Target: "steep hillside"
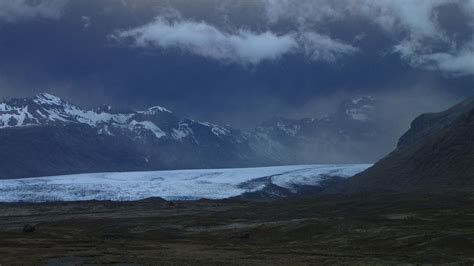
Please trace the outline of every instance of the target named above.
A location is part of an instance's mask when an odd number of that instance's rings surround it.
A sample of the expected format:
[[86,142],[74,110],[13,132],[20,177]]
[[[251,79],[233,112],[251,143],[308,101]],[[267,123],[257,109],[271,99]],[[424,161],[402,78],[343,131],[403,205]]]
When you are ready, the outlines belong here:
[[471,97],[445,111],[437,113],[431,113],[423,114],[416,118],[412,123],[410,128],[399,140],[397,147],[401,148],[409,146],[414,144],[418,141],[432,135],[437,133],[443,128],[452,123],[456,118],[474,108],[474,97]]
[[[414,143],[408,146],[407,141],[396,150],[367,170],[353,177],[335,191],[352,193],[363,192],[408,191],[421,191],[425,192],[455,190],[474,190],[474,108],[470,108],[467,112],[461,113],[462,108],[469,108],[467,103],[472,103],[472,98],[442,113],[422,116],[417,121],[431,121],[432,127],[426,126],[412,128],[405,136],[416,136],[408,143]],[[454,121],[443,127],[441,125],[449,123],[450,119]],[[414,122],[415,126],[421,125]]]

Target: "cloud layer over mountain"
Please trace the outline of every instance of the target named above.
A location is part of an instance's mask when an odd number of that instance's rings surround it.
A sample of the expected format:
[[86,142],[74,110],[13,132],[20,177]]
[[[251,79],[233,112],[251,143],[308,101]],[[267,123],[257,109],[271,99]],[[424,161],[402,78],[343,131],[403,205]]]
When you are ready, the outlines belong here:
[[18,0],[2,0],[0,3],[0,21],[10,22],[14,22],[23,21],[39,17],[50,19],[57,19],[61,16],[63,8],[68,4],[68,0],[42,0],[38,1]]
[[[411,111],[405,115],[410,118],[422,111],[433,111],[474,93],[474,0],[244,0],[120,0],[82,0],[78,1],[56,0],[5,0],[0,2],[0,98],[27,97],[47,91],[86,106],[105,103],[116,106],[139,109],[149,105],[159,103],[194,119],[251,128],[274,115],[295,118],[318,117],[334,111],[332,105],[342,99],[363,95],[407,95],[408,99],[415,98],[410,106],[426,106],[416,101],[434,102],[427,108],[403,108]],[[411,91],[422,88],[426,95],[441,95],[442,104],[428,97],[412,97]],[[393,114],[407,113],[394,107]]]

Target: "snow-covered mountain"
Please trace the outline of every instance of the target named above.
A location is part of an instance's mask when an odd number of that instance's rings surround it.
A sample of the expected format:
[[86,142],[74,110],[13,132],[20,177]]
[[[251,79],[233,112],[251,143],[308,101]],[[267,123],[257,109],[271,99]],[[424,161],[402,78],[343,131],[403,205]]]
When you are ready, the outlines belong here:
[[165,107],[156,106],[142,111],[124,110],[117,110],[109,106],[86,110],[53,95],[44,93],[29,99],[11,99],[0,103],[0,178],[10,178],[96,172],[161,170],[166,169],[241,167],[310,163],[360,163],[371,162],[376,159],[373,153],[367,153],[366,145],[376,144],[381,132],[377,126],[374,99],[367,97],[343,102],[336,113],[320,119],[309,119],[293,120],[280,118],[266,123],[252,131],[241,131],[230,127],[178,117]]
[[181,120],[175,116],[166,108],[159,106],[152,107],[144,111],[124,111],[114,110],[111,106],[106,106],[91,110],[84,110],[59,98],[50,94],[44,93],[38,95],[32,99],[14,99],[0,104],[0,129],[5,128],[54,125],[63,124],[82,124],[97,129],[97,134],[110,135],[129,133],[138,139],[154,138],[158,139],[163,138],[168,138],[176,140],[182,140],[188,137],[193,137],[193,128],[199,130],[199,129],[208,131],[217,137],[225,137],[230,133],[230,129],[209,123],[198,123],[191,120]]
[[50,94],[41,94],[31,99],[13,99],[0,103],[0,143],[2,147],[0,154],[0,177],[8,178],[105,171],[157,170],[162,169],[246,166],[270,163],[260,158],[257,158],[247,144],[246,136],[238,130],[205,122],[201,122],[178,117],[164,107],[156,106],[143,111],[116,110],[109,106],[88,110],[81,108]]
[[378,145],[385,141],[385,129],[380,126],[377,115],[377,109],[378,101],[370,96],[366,96],[343,101],[336,112],[319,119],[294,119],[276,118],[261,125],[254,131],[252,144],[260,152],[276,160],[282,160],[288,163],[309,163],[313,162],[324,163],[344,162],[351,163],[371,162],[376,160],[386,152],[386,145]]

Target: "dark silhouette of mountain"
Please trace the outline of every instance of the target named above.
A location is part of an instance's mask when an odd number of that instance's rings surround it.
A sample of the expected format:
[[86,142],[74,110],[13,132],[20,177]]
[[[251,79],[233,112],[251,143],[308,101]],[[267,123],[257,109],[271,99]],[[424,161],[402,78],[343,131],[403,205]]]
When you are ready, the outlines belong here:
[[389,155],[378,162],[372,167],[348,180],[338,187],[331,191],[354,193],[363,192],[396,192],[419,191],[429,192],[455,190],[473,190],[474,184],[474,102],[472,97],[461,103],[446,111],[434,114],[425,114],[415,119],[410,130],[400,139],[399,147]]
[[474,97],[471,97],[445,111],[437,113],[431,113],[423,114],[416,118],[412,123],[410,128],[399,140],[397,147],[401,148],[409,146],[414,144],[420,140],[427,137],[432,135],[438,132],[443,128],[450,124],[457,118],[464,113],[474,108]]

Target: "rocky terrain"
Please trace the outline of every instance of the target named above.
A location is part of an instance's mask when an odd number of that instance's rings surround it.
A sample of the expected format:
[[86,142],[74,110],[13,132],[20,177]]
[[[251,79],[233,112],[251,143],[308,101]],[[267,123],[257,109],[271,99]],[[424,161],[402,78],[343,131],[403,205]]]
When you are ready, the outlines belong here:
[[137,202],[83,202],[32,204],[0,204],[0,262],[4,265],[30,265],[46,264],[50,265],[113,264],[140,265],[158,264],[231,265],[270,265],[347,264],[472,264],[474,260],[474,198],[472,194],[444,194],[399,194],[379,196],[329,196],[307,199],[296,199],[267,202],[219,201],[167,202],[160,199],[153,199]]

